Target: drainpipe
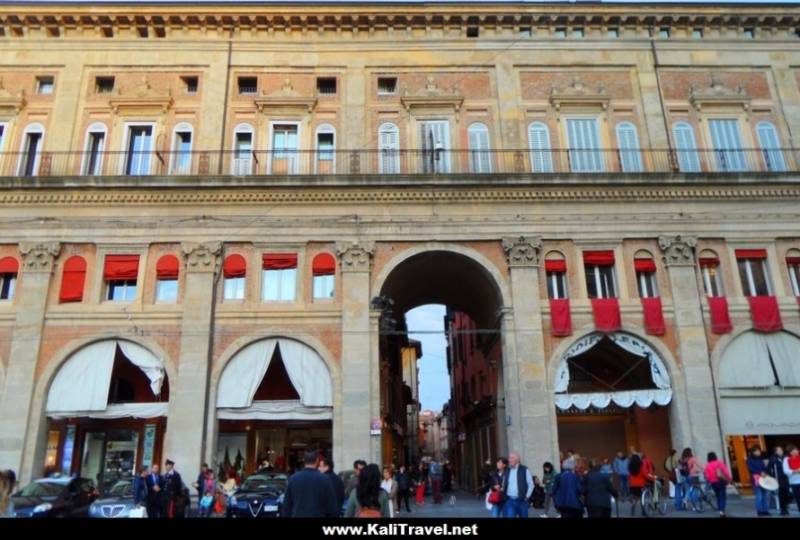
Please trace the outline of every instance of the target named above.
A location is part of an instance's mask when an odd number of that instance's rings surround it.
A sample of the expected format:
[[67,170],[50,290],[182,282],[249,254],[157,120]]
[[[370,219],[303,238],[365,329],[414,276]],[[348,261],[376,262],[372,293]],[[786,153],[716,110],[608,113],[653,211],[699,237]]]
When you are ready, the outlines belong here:
[[670,133],[660,80],[660,75],[659,70],[660,66],[653,36],[653,30],[651,30],[651,35],[650,39],[651,51],[653,58],[653,62],[661,111],[664,124],[667,144],[669,163],[674,171],[676,167],[673,158],[674,154],[670,137]]
[[224,151],[226,142],[227,121],[229,106],[230,80],[231,74],[232,45],[233,33],[233,28],[231,28],[229,32],[226,71],[226,77],[223,106],[222,133],[219,154],[217,173],[222,175]]

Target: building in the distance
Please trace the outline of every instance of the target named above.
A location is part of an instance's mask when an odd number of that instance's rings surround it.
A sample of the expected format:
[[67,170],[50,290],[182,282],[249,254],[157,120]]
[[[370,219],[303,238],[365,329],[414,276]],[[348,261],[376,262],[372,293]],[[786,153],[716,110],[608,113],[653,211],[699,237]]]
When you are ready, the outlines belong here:
[[[670,447],[724,454],[745,488],[744,448],[799,441],[800,335],[800,8],[794,5],[541,3],[298,4],[38,2],[0,5],[0,467],[16,469],[22,482],[51,470],[76,473],[106,483],[168,456],[188,475],[204,461],[250,472],[262,458],[290,470],[308,447],[332,451],[340,470],[359,458],[377,462],[412,459],[409,408],[418,402],[411,384],[403,314],[421,304],[444,303],[470,333],[452,334],[451,372],[458,377],[448,420],[461,470],[478,470],[477,460],[515,450],[534,471],[569,447],[588,457],[606,457],[619,448],[638,447],[660,464]],[[489,362],[476,372],[468,358]]]

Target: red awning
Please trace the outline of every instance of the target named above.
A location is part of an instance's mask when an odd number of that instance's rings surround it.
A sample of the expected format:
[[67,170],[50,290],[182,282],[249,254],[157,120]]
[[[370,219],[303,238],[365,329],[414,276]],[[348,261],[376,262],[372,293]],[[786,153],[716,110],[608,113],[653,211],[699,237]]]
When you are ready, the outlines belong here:
[[737,259],[767,259],[767,253],[766,249],[736,249],[735,254]]
[[243,256],[236,254],[234,254],[227,257],[224,262],[223,271],[224,278],[232,278],[245,277],[246,273],[246,262]]
[[10,257],[7,257],[0,259],[0,274],[12,274],[18,273],[19,264],[16,258]]
[[312,268],[312,276],[322,276],[331,275],[335,274],[336,264],[335,258],[331,254],[325,253],[320,253],[313,259]]
[[284,253],[282,254],[264,254],[262,258],[263,262],[263,270],[277,270],[292,269],[297,267],[297,254],[293,253]]
[[724,334],[732,332],[732,324],[730,318],[727,300],[725,296],[713,297],[708,296],[707,300],[709,304],[711,319],[711,331],[716,334]]
[[583,254],[584,263],[603,266],[609,266],[615,263],[614,252],[609,250],[610,251],[585,251]]
[[566,260],[545,260],[545,268],[546,272],[566,272]]
[[783,328],[779,307],[775,296],[752,296],[747,298],[750,304],[751,318],[753,325],[753,329],[762,332],[774,332],[782,330]]
[[603,332],[613,332],[621,329],[621,319],[618,298],[607,298],[605,299],[591,299],[593,315],[596,329]]
[[568,336],[572,334],[572,329],[570,307],[569,299],[550,299],[551,319],[551,334],[554,336]]
[[644,322],[646,333],[653,335],[665,335],[665,324],[663,314],[662,303],[660,297],[653,297],[651,298],[641,298],[644,315]]
[[59,301],[62,303],[77,302],[81,302],[84,290],[86,270],[87,265],[84,258],[80,256],[73,256],[66,260],[63,269],[61,287],[59,294]]
[[786,261],[788,265],[800,265],[800,257],[788,257],[787,256]]
[[180,265],[177,257],[173,255],[164,255],[158,260],[156,268],[156,274],[158,279],[171,280],[179,278],[179,269]]
[[105,280],[135,280],[138,276],[138,271],[139,255],[107,255],[105,259],[104,276]]
[[656,267],[655,263],[653,259],[640,258],[636,258],[634,261],[635,271],[640,272],[656,272]]
[[699,262],[700,266],[705,267],[715,267],[719,266],[720,262],[718,258],[714,257],[700,257]]

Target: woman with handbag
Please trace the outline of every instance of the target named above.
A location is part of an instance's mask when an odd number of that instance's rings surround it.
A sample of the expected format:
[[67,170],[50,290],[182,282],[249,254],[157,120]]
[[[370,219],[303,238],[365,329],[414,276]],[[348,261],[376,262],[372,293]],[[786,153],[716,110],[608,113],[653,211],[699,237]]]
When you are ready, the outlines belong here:
[[505,489],[507,481],[507,476],[508,460],[503,457],[498,458],[496,471],[491,475],[490,488],[487,494],[487,504],[491,506],[492,518],[499,518],[503,516],[503,508],[505,501]]
[[707,464],[704,470],[704,475],[707,481],[711,486],[716,496],[717,500],[720,517],[726,517],[726,502],[727,486],[732,480],[731,474],[724,462],[718,459],[717,455],[713,452],[709,452],[707,456]]

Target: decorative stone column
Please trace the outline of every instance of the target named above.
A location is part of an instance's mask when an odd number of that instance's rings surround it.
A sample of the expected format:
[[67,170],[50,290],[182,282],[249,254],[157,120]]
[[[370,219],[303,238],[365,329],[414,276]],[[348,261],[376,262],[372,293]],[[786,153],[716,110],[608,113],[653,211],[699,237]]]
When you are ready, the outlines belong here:
[[[341,470],[349,469],[356,459],[380,462],[380,437],[370,437],[370,420],[379,417],[380,394],[379,389],[378,336],[371,335],[377,331],[377,321],[371,321],[370,299],[370,275],[374,246],[374,242],[341,242],[336,244],[336,251],[339,258],[342,275],[342,328],[341,379],[341,411],[334,411],[334,461]],[[377,461],[376,456],[375,445],[377,445]]]
[[694,249],[698,243],[695,236],[671,236],[661,235],[659,239],[659,245],[663,253],[663,260],[668,271],[675,316],[676,334],[680,356],[680,373],[671,373],[673,388],[673,407],[670,417],[673,445],[676,449],[691,445],[695,455],[705,456],[708,451],[713,451],[724,456],[719,418],[714,395],[713,377],[710,364],[708,345],[702,311],[701,295],[698,289]]
[[[46,423],[43,410],[32,410],[32,400],[36,383],[35,376],[41,345],[50,282],[53,272],[55,259],[61,251],[61,244],[57,242],[37,243],[21,242],[19,246],[22,262],[20,286],[17,290],[16,313],[4,389],[0,401],[0,468],[9,468],[17,472],[19,481],[24,484],[40,473],[43,467],[46,447]],[[38,421],[29,423],[30,415],[36,415]]]
[[187,478],[194,478],[202,463],[206,444],[215,444],[208,438],[213,435],[207,431],[207,417],[214,414],[214,404],[208,402],[208,381],[212,361],[211,350],[216,293],[216,278],[220,269],[221,242],[183,243],[182,248],[185,264],[184,294],[182,298],[183,312],[181,327],[180,350],[177,369],[178,376],[177,381],[170,381],[170,399],[163,458],[175,461],[177,469]]
[[503,328],[505,405],[507,415],[512,420],[508,428],[509,442],[509,451],[517,451],[524,462],[533,467],[544,461],[552,461],[557,438],[554,408],[547,381],[538,274],[540,263],[541,238],[536,237],[503,238],[503,247],[506,251],[511,283],[512,311],[505,313]]

